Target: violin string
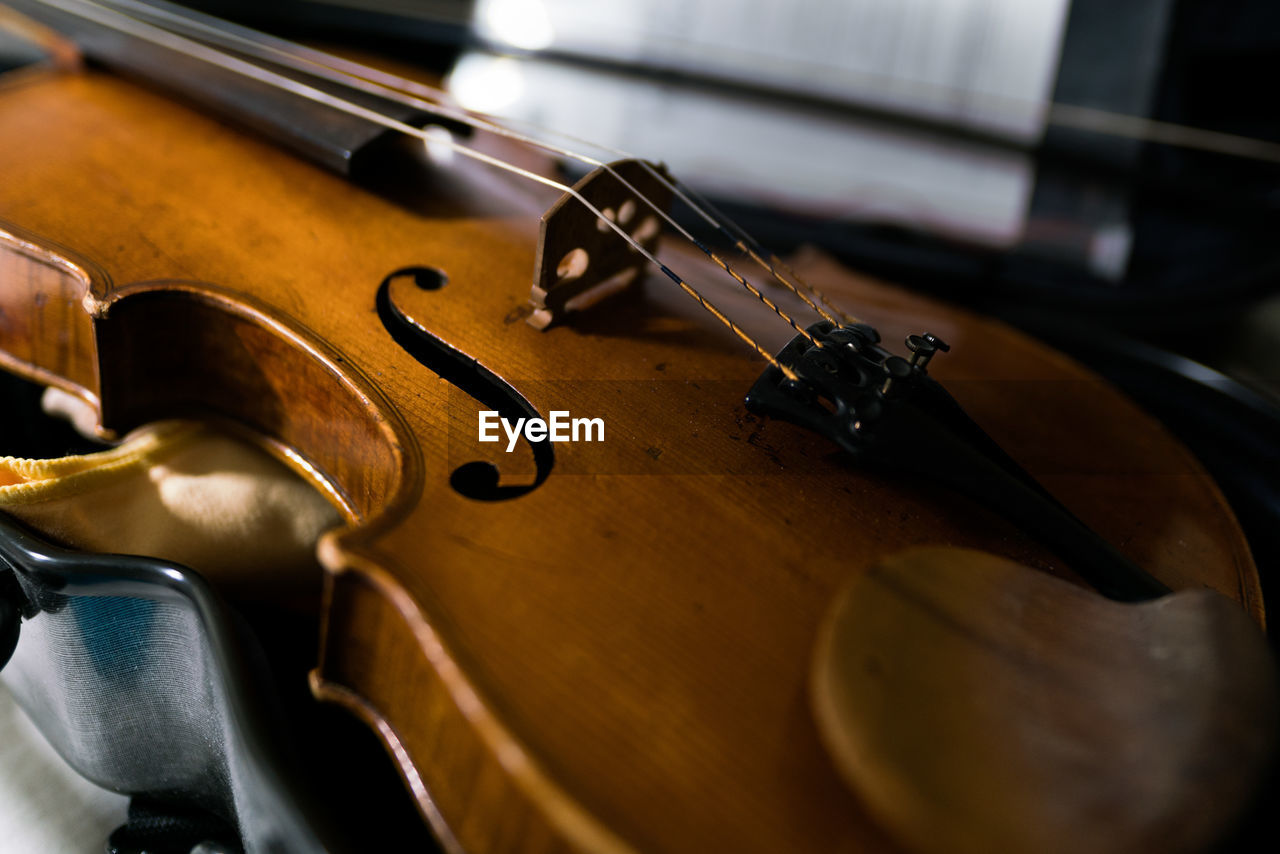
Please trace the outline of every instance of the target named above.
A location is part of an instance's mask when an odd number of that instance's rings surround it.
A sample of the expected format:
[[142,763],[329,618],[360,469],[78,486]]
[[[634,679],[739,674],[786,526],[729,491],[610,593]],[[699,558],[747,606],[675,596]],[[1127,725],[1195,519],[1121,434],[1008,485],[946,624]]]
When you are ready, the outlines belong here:
[[[793,268],[771,251],[762,246],[757,240],[730,218],[718,210],[712,203],[677,179],[672,179],[672,188],[685,202],[689,207],[726,232],[738,250],[747,255],[770,272],[774,279],[781,282],[830,322],[838,326],[842,323],[814,304],[815,299],[840,316],[844,324],[859,323],[860,319],[843,310],[796,272]],[[639,160],[648,171],[654,171],[647,161]],[[790,278],[784,277],[778,268],[786,272]]]
[[[1148,118],[1094,107],[986,92],[972,92],[937,83],[870,72],[848,72],[845,76],[875,82],[899,90],[910,89],[911,93],[945,98],[952,102],[963,96],[966,102],[990,111],[1021,114],[1029,107],[1045,110],[1045,124],[1135,140],[1273,163],[1280,163],[1280,143],[1248,136]],[[335,57],[328,57],[346,66],[349,73],[379,75],[388,86],[396,76]],[[631,157],[625,153],[591,141],[577,140],[594,147]],[[162,0],[148,0],[140,5],[178,8]],[[540,128],[567,139],[574,139],[571,135],[555,129]],[[504,121],[536,127],[533,123],[502,117]],[[119,4],[139,5],[135,0],[107,0]],[[436,89],[431,97],[449,97],[444,91]],[[243,32],[257,33],[249,28],[229,25]],[[294,47],[323,56],[321,52],[294,45]],[[267,36],[285,45],[293,43]],[[433,88],[417,84],[422,90]]]
[[[829,79],[836,74],[841,81],[876,87],[882,93],[897,96],[929,98],[936,104],[972,106],[997,119],[1019,118],[1031,110],[1044,112],[1041,117],[1046,125],[1082,130],[1087,132],[1271,163],[1280,164],[1280,142],[1161,120],[1105,109],[1028,96],[981,91],[934,81],[908,78],[897,73],[836,68],[816,57],[791,56],[781,62],[773,52],[766,56],[742,46],[682,40],[686,46],[696,47],[703,56],[719,54],[715,62],[723,68],[731,63],[743,64],[761,60],[790,71],[803,71]],[[490,51],[496,53],[506,51],[525,56],[558,58],[554,47],[543,50],[528,50],[510,46],[503,48],[500,41]],[[858,103],[819,96],[819,100],[832,100],[836,108],[859,109]],[[738,85],[732,76],[722,77],[712,74],[709,80]],[[626,34],[639,39],[643,35],[633,28]],[[657,72],[673,70],[660,64],[652,67]],[[1018,143],[1014,138],[1004,138],[1005,143]],[[992,142],[1002,139],[998,133]]]
[[[966,92],[964,97],[988,110],[1023,109],[1030,103],[1045,109],[1045,123],[1095,133],[1268,162],[1280,162],[1280,144],[1253,138],[1094,108],[1057,102],[1036,102],[1011,96]],[[812,296],[848,323],[858,320],[840,309],[708,201],[676,178],[663,175],[646,161],[627,152],[528,121],[470,110],[463,113],[490,120],[485,129],[555,151],[551,145],[507,132],[507,126],[516,125],[636,161],[649,175],[676,194],[693,212],[731,241],[732,245],[827,320],[837,322],[806,295]],[[270,41],[278,51],[292,53],[301,60],[409,93],[433,99],[439,106],[453,101],[445,91],[243,27],[218,21],[247,41]],[[927,94],[957,94],[944,85],[884,76],[884,85],[910,88]],[[610,166],[594,158],[561,149],[556,152],[604,168],[634,191]],[[141,3],[136,0],[108,0],[115,4],[155,10],[159,7],[178,8],[159,0]],[[199,14],[184,10],[169,15],[194,23]],[[708,249],[689,236],[685,237],[718,262]],[[649,199],[638,196],[657,211]]]
[[[197,30],[202,37],[268,61],[460,123],[606,171],[632,194],[754,297],[780,317],[812,345],[822,348],[822,343],[779,306],[727,263],[721,256],[695,236],[660,205],[639,190],[606,161],[516,132],[500,123],[497,117],[451,106],[446,91],[421,84],[245,27],[209,23],[199,13],[169,10],[160,5],[134,0],[106,0],[105,5]],[[761,267],[827,321],[839,326],[841,322],[816,303],[813,298],[777,273],[777,263],[770,264],[744,242],[745,233],[731,234],[726,225],[737,227],[731,223],[721,223],[694,202],[678,184],[644,160],[619,150],[611,153],[637,162],[650,176],[680,196],[690,208],[734,242],[733,246]],[[804,286],[848,322],[855,319],[830,304],[815,288]]]
[[[733,243],[734,248],[754,262],[826,320],[838,325],[840,321],[814,302],[815,298],[847,323],[857,323],[859,319],[842,310],[702,196],[673,176],[666,176],[647,161],[625,151],[527,121],[449,107],[453,100],[445,91],[257,31],[171,5],[160,0],[106,0],[114,5],[131,7],[197,27],[216,37],[227,35],[246,45],[265,48],[286,59],[288,64],[301,63],[346,77],[338,81],[350,86],[353,79],[383,87],[380,94],[427,111],[437,111],[448,117],[606,170],[692,244],[801,333],[798,325],[728,267],[727,263],[603,161],[512,132],[507,126],[518,125],[632,160],[683,201],[695,213]],[[1060,103],[1049,103],[1048,123],[1084,130],[1262,160],[1280,160],[1280,146],[1255,139]],[[432,98],[433,104],[397,97],[411,94]],[[988,105],[1017,100],[1009,97],[988,96]],[[200,23],[197,18],[215,21],[219,28]],[[166,13],[161,6],[179,11]]]
[[216,49],[139,20],[91,0],[41,0],[45,5],[192,57],[309,100],[367,120],[406,135],[447,147],[460,155],[546,186],[573,197],[610,228],[748,346],[791,381],[799,378],[792,368],[783,364],[682,277],[658,259],[614,221],[606,216],[572,187],[456,142],[434,138],[426,131]]
[[[1029,107],[1044,108],[1046,124],[1108,135],[1280,164],[1280,143],[1234,134],[1096,108],[1059,102],[1036,100],[1009,95],[963,91],[941,84],[865,72],[850,75],[868,81],[873,80],[889,87],[910,88],[913,93],[946,97],[953,101],[963,94],[967,102],[991,111],[1016,111],[1019,115]],[[393,87],[398,82],[411,83],[393,75],[232,24],[233,29],[265,37],[279,44],[288,45],[346,68],[347,72],[375,79]],[[413,87],[429,97],[450,99],[445,91],[415,83]],[[153,0],[140,4],[133,0],[110,0],[116,3],[129,2],[134,5],[174,7],[162,0]],[[578,139],[577,141],[627,157],[633,156],[595,142]],[[506,122],[537,128],[536,124],[503,117]],[[538,128],[568,139],[575,138],[557,129]],[[183,11],[191,18],[199,13]],[[477,111],[470,111],[477,115],[486,115]]]
[[1048,105],[1047,121],[1053,125],[1143,141],[1280,164],[1280,144],[1249,137],[1137,116],[1122,114],[1090,107],[1056,102]]

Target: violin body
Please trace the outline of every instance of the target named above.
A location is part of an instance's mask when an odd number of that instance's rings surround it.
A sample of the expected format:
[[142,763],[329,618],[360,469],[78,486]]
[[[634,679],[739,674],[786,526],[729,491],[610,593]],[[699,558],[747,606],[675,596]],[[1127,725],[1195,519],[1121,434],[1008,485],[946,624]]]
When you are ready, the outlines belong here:
[[[52,73],[0,89],[0,362],[9,370],[72,390],[98,407],[103,433],[118,435],[160,417],[214,418],[263,444],[326,492],[348,521],[319,544],[326,580],[322,653],[312,678],[317,697],[343,704],[376,729],[436,833],[461,851],[860,851],[893,849],[836,772],[807,707],[809,665],[822,616],[850,576],[911,545],[977,547],[1070,579],[1071,569],[996,515],[920,480],[858,469],[821,436],[746,412],[742,399],[765,365],[667,280],[656,277],[543,331],[524,322],[545,195],[515,190],[480,167],[423,165],[353,184],[139,84],[94,69]],[[932,369],[979,424],[1084,520],[1170,588],[1211,587],[1238,601],[1259,624],[1264,619],[1256,572],[1232,512],[1199,464],[1159,425],[1079,365],[1001,324],[865,279],[816,256],[796,260],[802,274],[894,342],[923,326],[953,345]],[[477,441],[477,412],[510,406],[602,419],[604,441],[557,444],[548,452]],[[775,353],[794,333],[727,278],[703,291]],[[673,246],[664,257],[695,271],[710,266]],[[476,476],[486,462],[502,473],[497,485]]]

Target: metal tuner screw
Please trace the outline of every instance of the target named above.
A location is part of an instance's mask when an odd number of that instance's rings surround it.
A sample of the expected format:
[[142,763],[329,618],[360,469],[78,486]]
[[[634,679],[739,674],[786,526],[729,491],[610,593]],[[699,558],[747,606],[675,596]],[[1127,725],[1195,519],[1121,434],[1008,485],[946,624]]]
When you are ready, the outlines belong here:
[[921,335],[910,335],[906,340],[906,346],[912,353],[909,364],[914,368],[924,369],[937,352],[946,352],[950,350],[950,345],[928,332]]

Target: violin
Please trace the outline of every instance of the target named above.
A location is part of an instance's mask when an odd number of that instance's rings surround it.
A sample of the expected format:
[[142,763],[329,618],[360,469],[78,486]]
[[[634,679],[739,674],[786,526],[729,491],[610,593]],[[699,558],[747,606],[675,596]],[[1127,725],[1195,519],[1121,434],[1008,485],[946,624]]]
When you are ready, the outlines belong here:
[[[1265,621],[1256,568],[1230,509],[1205,471],[1157,422],[1077,363],[1003,324],[853,273],[812,252],[781,262],[655,162],[575,153],[577,142],[463,111],[430,86],[158,4],[55,0],[12,3],[4,23],[46,45],[47,62],[0,86],[0,364],[21,376],[68,390],[93,406],[104,438],[168,417],[214,421],[264,447],[323,492],[345,520],[317,546],[325,573],[321,645],[310,688],[372,727],[448,851],[892,851],[905,842],[876,799],[852,788],[810,708],[811,668],[829,612],[848,582],[908,549],[928,545],[977,550],[1125,601],[1154,600],[1173,590],[1215,590],[1258,627]],[[1249,768],[1237,797],[1256,782],[1255,746],[1228,755]],[[1217,826],[1196,827],[1184,844],[1208,845]],[[586,174],[575,182],[555,170],[571,160]],[[1072,632],[1070,609],[1054,617],[1059,632]],[[1170,815],[1142,818],[1167,831]]]

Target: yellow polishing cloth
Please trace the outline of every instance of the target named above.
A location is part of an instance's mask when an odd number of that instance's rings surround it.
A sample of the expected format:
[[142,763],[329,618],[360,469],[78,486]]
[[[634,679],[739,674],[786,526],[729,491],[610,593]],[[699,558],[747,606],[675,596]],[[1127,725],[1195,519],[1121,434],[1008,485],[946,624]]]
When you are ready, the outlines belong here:
[[117,447],[96,453],[50,460],[0,457],[0,511],[7,512],[61,543],[88,551],[143,555],[184,563],[236,596],[276,596],[291,592],[304,594],[317,587],[319,574],[313,551],[320,535],[341,522],[339,515],[314,488],[264,451],[195,423],[166,422],[137,431]]

